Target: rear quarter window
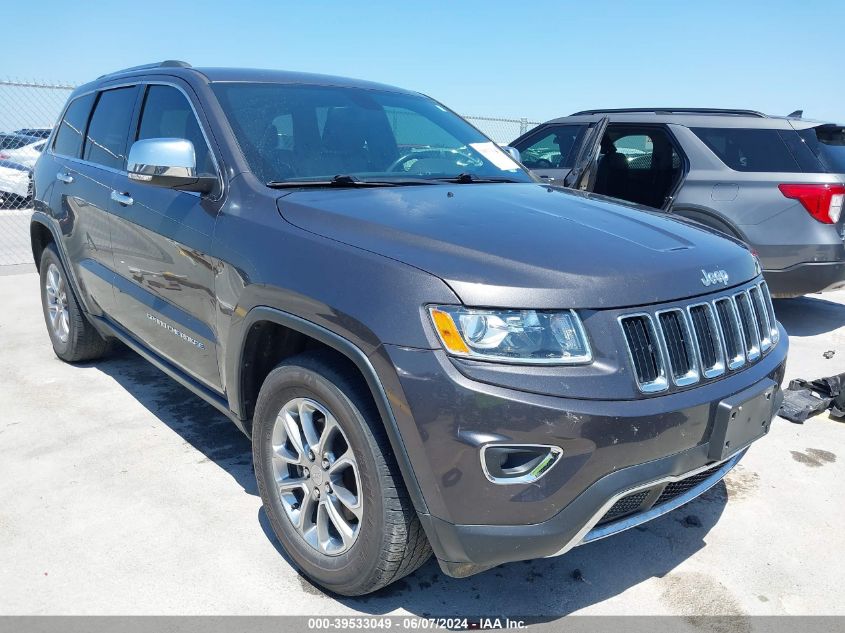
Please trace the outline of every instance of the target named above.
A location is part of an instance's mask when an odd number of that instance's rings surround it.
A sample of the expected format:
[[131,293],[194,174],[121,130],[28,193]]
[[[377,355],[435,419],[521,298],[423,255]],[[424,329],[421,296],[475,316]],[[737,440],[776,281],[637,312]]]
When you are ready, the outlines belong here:
[[91,93],[74,99],[69,105],[63,118],[58,127],[53,146],[53,151],[57,154],[76,158],[80,157],[85,129],[96,94]]
[[[743,172],[805,172],[822,171],[818,162],[803,146],[795,131],[768,129],[715,128],[690,128],[720,160],[733,170]],[[791,135],[796,138],[790,139],[786,135]]]

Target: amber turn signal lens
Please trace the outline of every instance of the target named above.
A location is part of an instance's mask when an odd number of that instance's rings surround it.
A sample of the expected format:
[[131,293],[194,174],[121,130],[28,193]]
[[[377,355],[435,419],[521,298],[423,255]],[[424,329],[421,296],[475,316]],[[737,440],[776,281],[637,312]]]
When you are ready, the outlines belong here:
[[451,315],[440,310],[432,309],[431,312],[435,325],[444,344],[448,350],[454,353],[469,353],[469,350],[460,335]]

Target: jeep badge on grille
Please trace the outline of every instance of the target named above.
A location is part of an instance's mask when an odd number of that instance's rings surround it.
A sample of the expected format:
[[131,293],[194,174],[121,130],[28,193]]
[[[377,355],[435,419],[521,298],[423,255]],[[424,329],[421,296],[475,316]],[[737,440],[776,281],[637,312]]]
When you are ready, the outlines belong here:
[[717,270],[710,272],[708,272],[702,269],[703,276],[701,279],[702,284],[706,287],[720,283],[727,286],[729,279],[729,274],[724,270]]

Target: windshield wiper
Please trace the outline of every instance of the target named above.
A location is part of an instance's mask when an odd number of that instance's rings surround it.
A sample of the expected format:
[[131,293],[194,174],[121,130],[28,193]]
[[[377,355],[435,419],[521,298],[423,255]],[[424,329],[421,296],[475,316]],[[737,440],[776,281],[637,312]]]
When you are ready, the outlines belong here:
[[517,180],[512,178],[502,177],[482,177],[476,176],[468,172],[464,172],[454,176],[436,178],[436,180],[464,184],[491,183],[507,183],[520,182]]
[[269,181],[265,185],[272,188],[332,187],[387,187],[402,186],[424,184],[433,184],[431,180],[417,179],[401,179],[365,180],[352,175],[343,174],[337,175],[330,179],[312,180],[297,180]]

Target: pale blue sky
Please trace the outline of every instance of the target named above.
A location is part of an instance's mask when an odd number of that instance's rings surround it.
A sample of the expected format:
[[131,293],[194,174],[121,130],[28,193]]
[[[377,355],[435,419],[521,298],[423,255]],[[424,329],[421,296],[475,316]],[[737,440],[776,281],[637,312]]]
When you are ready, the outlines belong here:
[[845,121],[845,85],[842,42],[845,5],[841,0],[744,2],[715,0],[707,2],[507,2],[495,0],[337,2],[333,1],[177,2],[79,2],[31,0],[4,3],[0,78],[56,80],[79,83],[113,69],[169,58],[184,59],[195,65],[247,66],[290,69],[366,78],[421,91],[439,99],[461,113],[543,120],[585,108],[654,105],[752,108],[782,115],[802,107],[807,117]]

